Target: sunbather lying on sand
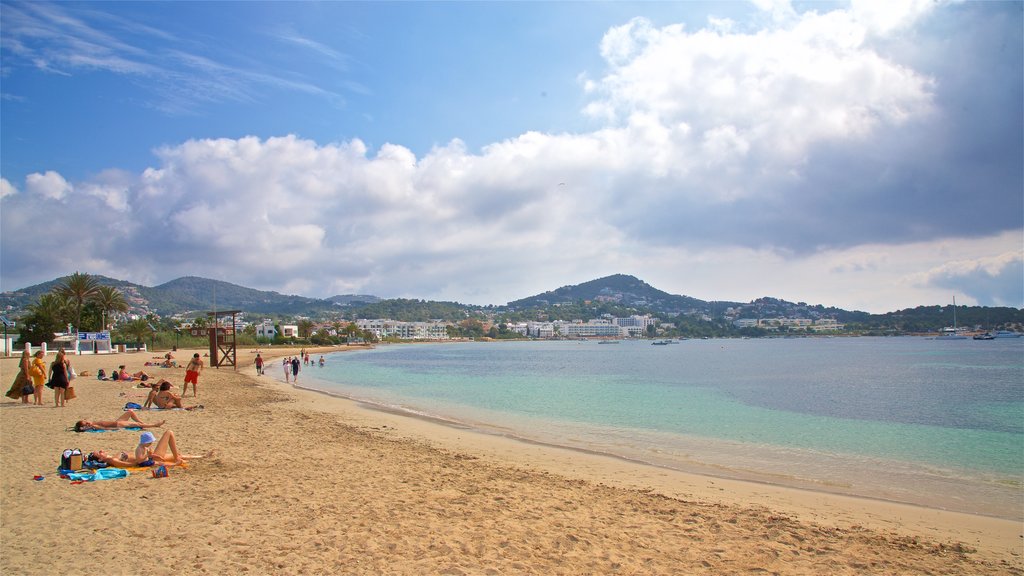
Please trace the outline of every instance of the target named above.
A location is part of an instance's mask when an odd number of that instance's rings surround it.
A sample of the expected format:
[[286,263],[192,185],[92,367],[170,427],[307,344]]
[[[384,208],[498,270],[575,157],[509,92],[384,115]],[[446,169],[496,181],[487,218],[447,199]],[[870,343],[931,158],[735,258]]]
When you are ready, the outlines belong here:
[[133,410],[126,410],[122,415],[115,420],[106,421],[102,420],[93,421],[81,420],[75,423],[74,428],[75,432],[83,432],[91,430],[115,430],[125,428],[146,428],[161,427],[166,421],[160,421],[159,423],[151,424],[141,421]]
[[[131,455],[123,451],[117,458],[101,450],[93,453],[95,458],[111,466],[122,468],[150,466],[156,464],[180,464],[190,459],[202,458],[200,456],[184,455],[179,453],[173,431],[165,430],[157,442],[152,432],[142,432],[138,446]],[[155,440],[156,446],[152,447]]]

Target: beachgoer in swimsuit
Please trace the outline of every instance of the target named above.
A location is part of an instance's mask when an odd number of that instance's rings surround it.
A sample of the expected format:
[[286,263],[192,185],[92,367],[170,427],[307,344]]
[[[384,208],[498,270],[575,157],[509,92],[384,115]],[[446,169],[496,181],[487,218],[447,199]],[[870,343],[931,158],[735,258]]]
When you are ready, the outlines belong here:
[[[118,456],[112,456],[103,451],[94,452],[93,456],[98,460],[111,466],[123,468],[149,466],[160,463],[171,464],[180,464],[189,459],[201,458],[197,456],[185,455],[179,453],[173,431],[165,430],[157,442],[153,433],[146,431],[141,434],[139,443],[133,454],[123,452]],[[155,440],[156,446],[152,447]]]
[[184,406],[182,402],[182,398],[174,393],[170,392],[171,382],[164,381],[160,386],[160,390],[152,397],[152,402],[157,408],[166,409],[171,409],[176,408],[188,410],[193,410],[197,408],[202,408],[202,405],[192,406]]
[[87,420],[79,420],[74,426],[75,432],[83,432],[91,430],[115,430],[125,428],[144,428],[161,427],[166,421],[160,421],[159,423],[151,424],[141,421],[133,410],[128,410],[115,420],[106,421],[102,420],[91,421]]

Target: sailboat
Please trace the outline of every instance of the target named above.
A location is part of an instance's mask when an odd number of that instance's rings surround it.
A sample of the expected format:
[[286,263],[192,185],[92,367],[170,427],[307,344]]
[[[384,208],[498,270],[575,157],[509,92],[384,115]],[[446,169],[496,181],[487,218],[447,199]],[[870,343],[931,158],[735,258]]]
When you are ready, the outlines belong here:
[[957,330],[956,308],[955,295],[953,297],[953,327],[951,331],[947,328],[944,328],[942,332],[936,339],[941,340],[966,340],[967,336],[960,334]]

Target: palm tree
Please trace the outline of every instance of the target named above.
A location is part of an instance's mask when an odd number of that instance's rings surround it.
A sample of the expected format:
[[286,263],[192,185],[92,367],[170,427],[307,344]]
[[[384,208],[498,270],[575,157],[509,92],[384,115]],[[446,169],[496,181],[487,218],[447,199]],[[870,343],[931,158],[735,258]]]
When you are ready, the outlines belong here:
[[128,312],[129,306],[121,291],[111,286],[102,285],[98,287],[96,294],[92,300],[96,305],[100,307],[102,313],[103,323],[101,327],[101,331],[106,329],[107,325],[106,321],[108,312]]
[[56,292],[71,302],[75,316],[75,329],[80,330],[81,315],[82,309],[85,303],[95,297],[99,287],[97,281],[87,274],[76,272],[65,279],[63,283],[56,288]]
[[127,323],[122,329],[125,334],[133,338],[133,342],[144,342],[146,336],[151,334],[153,330],[146,318],[137,318]]

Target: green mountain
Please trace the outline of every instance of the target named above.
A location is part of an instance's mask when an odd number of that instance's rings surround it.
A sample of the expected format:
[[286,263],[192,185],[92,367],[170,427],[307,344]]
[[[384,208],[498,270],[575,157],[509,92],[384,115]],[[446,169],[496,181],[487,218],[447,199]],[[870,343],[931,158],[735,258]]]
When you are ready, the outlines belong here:
[[[249,313],[292,315],[314,315],[338,310],[342,305],[333,301],[252,289],[221,281],[195,277],[182,277],[154,287],[148,287],[98,275],[92,275],[99,284],[113,286],[121,290],[134,313],[148,314],[153,313],[161,316],[217,310],[239,310]],[[66,276],[20,290],[0,294],[0,307],[11,310],[14,315],[66,280]],[[362,302],[380,300],[371,296],[335,296],[336,301]]]
[[513,311],[571,304],[586,301],[609,303],[624,307],[670,314],[675,314],[697,309],[704,309],[709,306],[707,302],[687,296],[673,295],[657,289],[633,276],[617,274],[576,285],[564,286],[558,289],[508,303],[507,308]]

